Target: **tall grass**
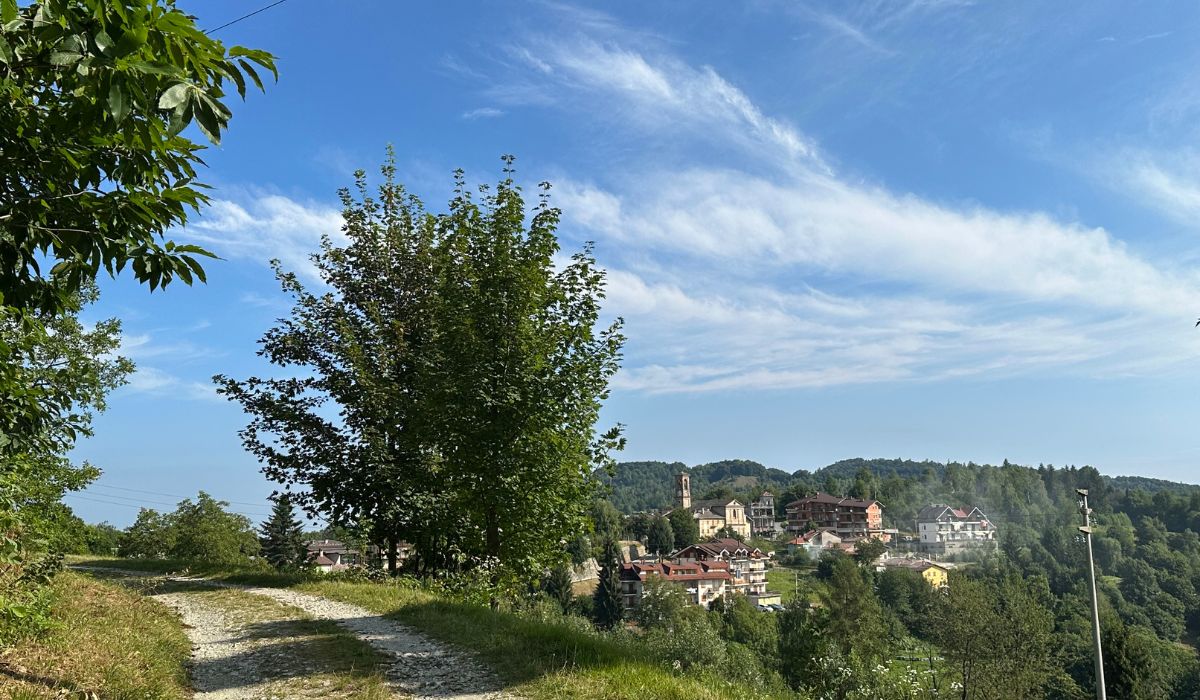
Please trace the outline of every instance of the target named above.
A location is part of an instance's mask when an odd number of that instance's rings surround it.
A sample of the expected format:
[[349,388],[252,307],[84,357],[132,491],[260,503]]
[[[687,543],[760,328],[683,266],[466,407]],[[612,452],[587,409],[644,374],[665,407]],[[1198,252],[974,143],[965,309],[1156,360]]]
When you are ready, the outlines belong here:
[[48,632],[37,638],[24,640],[5,651],[0,672],[0,697],[22,700],[87,696],[88,691],[107,699],[159,698],[166,700],[191,698],[185,665],[192,649],[176,617],[165,606],[118,586],[67,571],[57,575],[51,589],[55,602]]

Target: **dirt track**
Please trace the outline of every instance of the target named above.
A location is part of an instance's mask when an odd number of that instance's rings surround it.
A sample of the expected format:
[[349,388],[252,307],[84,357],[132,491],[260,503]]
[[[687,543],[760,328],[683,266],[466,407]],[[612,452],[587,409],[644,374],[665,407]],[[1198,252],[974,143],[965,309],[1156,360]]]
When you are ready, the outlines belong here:
[[[179,613],[194,647],[191,673],[198,700],[258,700],[264,698],[293,698],[374,696],[363,689],[370,686],[370,678],[307,678],[320,673],[319,663],[329,655],[310,655],[315,636],[311,621],[330,621],[371,649],[381,662],[379,668],[391,696],[436,700],[495,700],[514,697],[501,691],[499,681],[474,657],[434,641],[412,629],[357,606],[291,590],[234,585],[188,577],[164,577],[159,574],[92,567],[74,567],[126,578],[156,580],[164,583],[147,593]],[[360,667],[352,672],[360,677],[370,672]],[[339,684],[345,684],[345,692],[338,692]]]

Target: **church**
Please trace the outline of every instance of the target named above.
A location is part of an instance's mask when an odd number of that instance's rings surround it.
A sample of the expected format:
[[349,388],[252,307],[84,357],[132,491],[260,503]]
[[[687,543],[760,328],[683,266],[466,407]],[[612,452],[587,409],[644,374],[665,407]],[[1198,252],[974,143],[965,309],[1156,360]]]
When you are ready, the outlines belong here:
[[751,529],[744,504],[733,498],[692,501],[690,489],[690,476],[686,473],[681,473],[676,476],[676,508],[689,511],[696,520],[699,528],[699,536],[701,541],[712,538],[720,531],[726,528],[745,540],[751,536]]

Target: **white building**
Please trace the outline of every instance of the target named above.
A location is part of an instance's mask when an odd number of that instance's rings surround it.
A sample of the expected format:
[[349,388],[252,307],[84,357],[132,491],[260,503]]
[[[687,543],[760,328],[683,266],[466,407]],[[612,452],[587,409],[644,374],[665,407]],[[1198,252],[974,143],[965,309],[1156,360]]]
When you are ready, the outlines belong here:
[[994,546],[996,536],[996,528],[987,516],[977,507],[969,507],[953,508],[944,504],[935,504],[923,508],[918,515],[917,524],[921,548],[925,551],[936,554],[951,554],[974,548]]

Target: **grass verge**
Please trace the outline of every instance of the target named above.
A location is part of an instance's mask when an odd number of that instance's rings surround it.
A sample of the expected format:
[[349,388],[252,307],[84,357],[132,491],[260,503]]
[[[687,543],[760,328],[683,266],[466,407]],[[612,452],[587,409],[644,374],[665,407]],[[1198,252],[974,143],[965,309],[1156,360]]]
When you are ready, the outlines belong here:
[[48,633],[37,639],[27,640],[0,653],[0,697],[22,700],[63,697],[70,694],[91,691],[106,699],[160,698],[166,700],[191,698],[185,664],[191,648],[177,617],[165,607],[117,585],[98,581],[68,571],[57,576],[53,586],[57,601],[53,609],[53,624]]
[[678,673],[653,660],[648,650],[632,636],[601,634],[579,618],[531,619],[509,612],[447,600],[432,592],[404,585],[318,581],[300,584],[293,588],[361,606],[420,630],[432,637],[475,652],[516,692],[531,698],[655,698],[687,700],[792,697],[728,682],[713,671],[694,669]]

